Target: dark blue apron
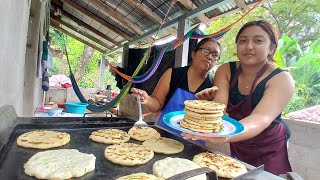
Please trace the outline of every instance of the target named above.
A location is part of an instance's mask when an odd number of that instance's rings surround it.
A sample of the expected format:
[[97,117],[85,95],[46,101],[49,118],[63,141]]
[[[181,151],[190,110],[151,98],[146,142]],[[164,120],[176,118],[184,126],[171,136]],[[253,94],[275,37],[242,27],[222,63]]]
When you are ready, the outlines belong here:
[[[175,111],[183,111],[184,109],[184,101],[187,100],[192,100],[196,99],[195,94],[192,93],[188,91],[184,90],[180,88],[177,88],[175,92],[167,104],[163,109],[158,117],[156,122],[156,126],[160,127],[160,128],[177,136],[181,137],[181,131],[174,129],[167,125],[163,120],[163,116],[168,113]],[[202,145],[206,144],[203,141],[197,140],[199,141],[193,141],[191,142]]]

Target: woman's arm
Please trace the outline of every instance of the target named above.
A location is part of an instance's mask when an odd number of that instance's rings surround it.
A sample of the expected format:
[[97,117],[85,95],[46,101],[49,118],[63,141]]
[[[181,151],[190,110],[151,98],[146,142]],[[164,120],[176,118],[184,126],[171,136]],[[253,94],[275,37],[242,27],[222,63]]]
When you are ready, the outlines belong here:
[[149,96],[146,91],[143,90],[139,90],[135,88],[132,88],[131,91],[134,95],[136,98],[136,94],[139,92],[141,103],[142,104],[146,107],[152,112],[156,112],[160,111],[163,107],[164,103],[169,92],[171,77],[172,71],[172,67],[164,72],[157,84],[152,94],[152,95]]
[[229,92],[230,84],[229,86],[230,76],[230,67],[229,63],[227,63],[222,65],[217,69],[217,70],[215,74],[214,81],[214,85],[218,87],[218,89],[214,98],[213,99],[214,102],[216,102],[224,104],[227,106],[229,97]]
[[[244,140],[252,138],[256,136],[269,126],[276,117],[280,114],[290,101],[294,93],[294,82],[290,74],[286,72],[282,72],[268,81],[265,88],[264,94],[261,100],[251,114],[247,117],[239,121],[245,126],[245,131],[239,135],[228,138],[212,138],[199,136],[183,133],[183,136],[188,139],[194,139],[203,140],[213,144],[218,144],[226,142],[226,140],[229,142],[235,142]],[[215,96],[214,101],[220,102],[222,103],[229,100],[225,97],[229,96],[221,92]],[[219,88],[219,90],[223,89],[225,83],[222,78],[220,83],[220,77],[215,77],[215,82]],[[229,89],[226,91],[229,92]],[[227,82],[229,83],[229,79]],[[220,69],[223,70],[223,68]]]

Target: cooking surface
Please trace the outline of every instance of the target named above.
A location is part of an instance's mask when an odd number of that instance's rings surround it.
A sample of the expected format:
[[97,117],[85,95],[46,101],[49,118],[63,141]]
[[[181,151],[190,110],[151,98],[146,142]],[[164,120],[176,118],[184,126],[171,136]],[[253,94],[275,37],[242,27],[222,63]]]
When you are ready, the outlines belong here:
[[[26,132],[37,129],[48,129],[61,131],[69,133],[71,137],[71,141],[67,144],[61,147],[51,149],[77,149],[82,152],[96,155],[96,166],[95,170],[79,178],[72,178],[75,179],[115,179],[121,176],[133,173],[144,172],[152,174],[152,167],[154,162],[165,157],[178,157],[192,160],[193,156],[204,151],[204,149],[181,138],[177,137],[158,129],[162,136],[172,138],[182,142],[185,146],[184,152],[172,155],[166,155],[155,153],[155,157],[145,164],[131,167],[115,164],[111,162],[104,157],[104,149],[110,145],[95,142],[89,139],[90,133],[98,129],[107,128],[116,128],[121,129],[127,132],[131,128],[133,123],[103,124],[68,124],[60,123],[58,124],[20,124],[15,127],[7,143],[0,149],[0,179],[36,179],[25,174],[23,166],[35,153],[45,151],[37,149],[30,149],[17,146],[16,142],[16,138],[20,135]],[[131,143],[141,144],[142,142],[130,139]]]
[[74,122],[82,123],[80,122],[87,123],[118,123],[131,122],[135,122],[137,121],[131,118],[121,117],[35,117],[37,118],[32,118],[31,123],[76,123]]

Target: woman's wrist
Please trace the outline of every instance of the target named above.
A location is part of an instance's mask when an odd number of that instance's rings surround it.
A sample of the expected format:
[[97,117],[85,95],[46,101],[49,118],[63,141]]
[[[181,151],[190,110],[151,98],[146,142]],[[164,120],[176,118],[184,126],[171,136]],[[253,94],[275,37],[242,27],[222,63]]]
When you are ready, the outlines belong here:
[[229,143],[231,138],[232,137],[227,136],[226,138],[225,136],[224,143]]

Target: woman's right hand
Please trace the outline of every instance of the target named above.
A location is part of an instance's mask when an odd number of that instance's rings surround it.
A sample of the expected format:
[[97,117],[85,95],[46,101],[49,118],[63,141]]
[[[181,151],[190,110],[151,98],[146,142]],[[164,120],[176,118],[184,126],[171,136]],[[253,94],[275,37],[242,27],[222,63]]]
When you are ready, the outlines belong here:
[[216,92],[218,89],[218,87],[214,86],[210,88],[207,88],[197,93],[196,94],[196,98],[202,100],[207,100],[212,101],[214,99]]
[[135,88],[131,88],[132,96],[134,96],[136,100],[138,92],[140,96],[141,105],[142,104],[147,104],[148,102],[149,96],[146,91],[139,89]]

